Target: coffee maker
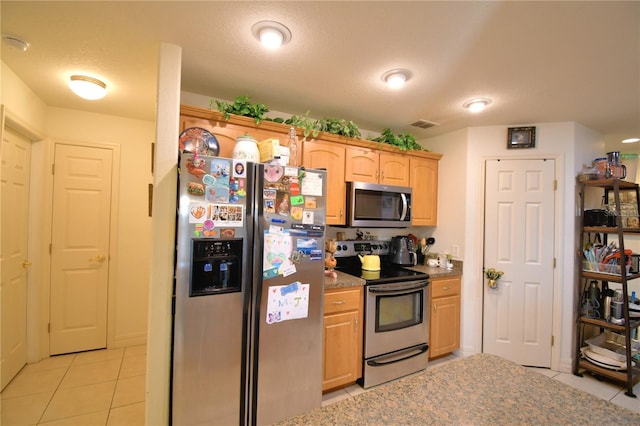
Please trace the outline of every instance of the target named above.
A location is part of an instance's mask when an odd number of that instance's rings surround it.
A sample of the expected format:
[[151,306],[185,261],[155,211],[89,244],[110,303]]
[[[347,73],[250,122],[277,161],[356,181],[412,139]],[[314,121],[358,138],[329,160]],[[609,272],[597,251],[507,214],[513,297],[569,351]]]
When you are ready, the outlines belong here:
[[390,262],[399,265],[410,265],[412,266],[417,264],[417,255],[414,243],[412,239],[406,236],[396,236],[391,239],[390,256]]

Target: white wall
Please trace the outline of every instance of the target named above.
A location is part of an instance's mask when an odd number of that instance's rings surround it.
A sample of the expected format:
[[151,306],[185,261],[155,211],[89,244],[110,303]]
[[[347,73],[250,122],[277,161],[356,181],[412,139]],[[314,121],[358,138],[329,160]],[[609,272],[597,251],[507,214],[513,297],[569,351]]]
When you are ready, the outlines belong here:
[[34,129],[40,131],[44,129],[47,105],[41,101],[3,61],[1,67],[1,89],[0,94],[2,104],[11,111],[14,115]]
[[111,290],[115,291],[115,318],[110,319],[114,329],[109,332],[112,339],[110,344],[117,347],[146,343],[149,274],[150,266],[148,261],[151,248],[151,219],[148,214],[148,184],[152,183],[151,160],[151,150],[155,137],[155,124],[152,122],[58,108],[48,108],[46,120],[46,133],[56,142],[72,141],[85,142],[89,145],[93,143],[105,143],[119,145],[121,154],[120,162],[119,211],[117,219],[117,272],[114,280],[110,280]]
[[[149,268],[148,256],[151,242],[151,221],[147,213],[147,184],[152,182],[151,165],[151,144],[155,138],[154,122],[151,122],[49,107],[41,100],[3,62],[2,67],[2,102],[17,120],[27,128],[36,129],[46,136],[44,142],[34,144],[32,159],[32,198],[40,210],[38,221],[32,229],[37,233],[50,228],[50,216],[41,212],[51,211],[41,200],[50,200],[48,186],[45,181],[50,178],[53,142],[58,141],[116,144],[120,146],[121,155],[120,162],[121,168],[119,194],[120,210],[116,219],[118,226],[117,243],[116,276],[112,278],[115,304],[114,317],[110,318],[109,343],[112,347],[146,343],[147,334],[147,319]],[[42,305],[43,293],[48,291],[48,260],[43,258],[41,270],[36,274],[38,282],[33,283],[33,287],[39,288],[39,293],[32,302],[38,312],[29,312],[30,319],[48,308]],[[41,333],[37,340],[42,346],[34,356],[30,356],[30,362],[38,360],[40,356],[46,356],[46,327],[29,327],[30,333]],[[39,246],[38,251],[45,253],[44,257],[48,257],[48,246],[50,239],[41,233],[35,240]],[[45,324],[49,318],[41,317],[38,321]],[[29,336],[30,346],[34,336]]]
[[176,218],[178,144],[179,125],[178,121],[180,101],[181,62],[182,50],[178,46],[162,43],[159,52],[157,124],[156,132],[157,136],[154,181],[153,226],[153,246],[149,262],[153,267],[150,284],[149,339],[147,351],[146,404],[145,403],[146,425],[162,425],[169,424],[172,319],[172,302],[174,267],[175,228]]
[[465,223],[466,211],[464,207],[467,190],[467,170],[468,130],[464,129],[427,140],[421,143],[430,150],[443,155],[438,164],[438,225],[433,228],[432,235],[437,241],[430,251],[452,253],[454,245],[459,247],[459,259],[462,259],[465,248]]
[[[598,147],[601,140],[598,134],[576,123],[536,123],[536,147],[531,149],[507,150],[507,126],[474,127],[467,130],[420,141],[428,148],[443,154],[440,166],[439,190],[446,194],[457,189],[456,198],[440,202],[438,215],[439,219],[436,234],[445,246],[453,244],[462,235],[461,252],[464,263],[461,350],[465,355],[481,351],[482,343],[483,230],[484,186],[484,161],[490,158],[555,158],[558,187],[556,193],[556,243],[554,248],[557,265],[555,273],[554,308],[549,314],[554,316],[554,333],[557,343],[553,350],[552,363],[553,368],[569,371],[573,354],[573,293],[576,285],[575,252],[575,176],[581,167],[582,157],[589,158],[591,154],[582,152],[580,159],[576,159],[576,143],[588,147]],[[461,209],[465,212],[463,222],[457,218]],[[456,220],[440,220],[452,217]]]

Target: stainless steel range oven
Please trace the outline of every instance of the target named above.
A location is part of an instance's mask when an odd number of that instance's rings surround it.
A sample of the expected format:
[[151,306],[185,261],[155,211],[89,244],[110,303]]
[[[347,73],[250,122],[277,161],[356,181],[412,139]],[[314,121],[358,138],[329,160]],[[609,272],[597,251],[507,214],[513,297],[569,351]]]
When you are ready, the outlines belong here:
[[[362,386],[367,388],[425,369],[428,361],[429,307],[430,289],[428,275],[391,264],[388,257],[388,242],[368,241],[340,241],[338,245],[336,269],[365,279],[365,306],[363,371]],[[359,255],[380,255],[381,271],[362,271]]]

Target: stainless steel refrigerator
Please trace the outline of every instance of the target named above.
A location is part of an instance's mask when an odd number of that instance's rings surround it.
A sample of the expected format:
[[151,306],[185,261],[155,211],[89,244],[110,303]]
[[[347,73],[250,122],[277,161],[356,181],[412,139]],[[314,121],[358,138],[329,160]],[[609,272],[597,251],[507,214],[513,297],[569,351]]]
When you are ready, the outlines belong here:
[[324,171],[276,165],[248,163],[244,161],[182,153],[180,160],[176,268],[175,275],[171,418],[174,425],[207,424],[270,424],[321,406],[323,289],[326,175]]

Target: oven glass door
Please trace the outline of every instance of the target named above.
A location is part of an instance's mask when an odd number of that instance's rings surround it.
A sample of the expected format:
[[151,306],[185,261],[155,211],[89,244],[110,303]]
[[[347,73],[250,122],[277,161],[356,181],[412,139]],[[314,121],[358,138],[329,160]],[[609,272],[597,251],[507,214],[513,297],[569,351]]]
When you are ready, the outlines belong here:
[[372,285],[367,286],[365,333],[365,358],[380,355],[428,342],[428,318],[429,282],[425,280],[399,283]]
[[390,295],[379,295],[376,299],[376,310],[377,312],[375,329],[376,333],[396,330],[420,324],[423,320],[423,289],[406,294]]

